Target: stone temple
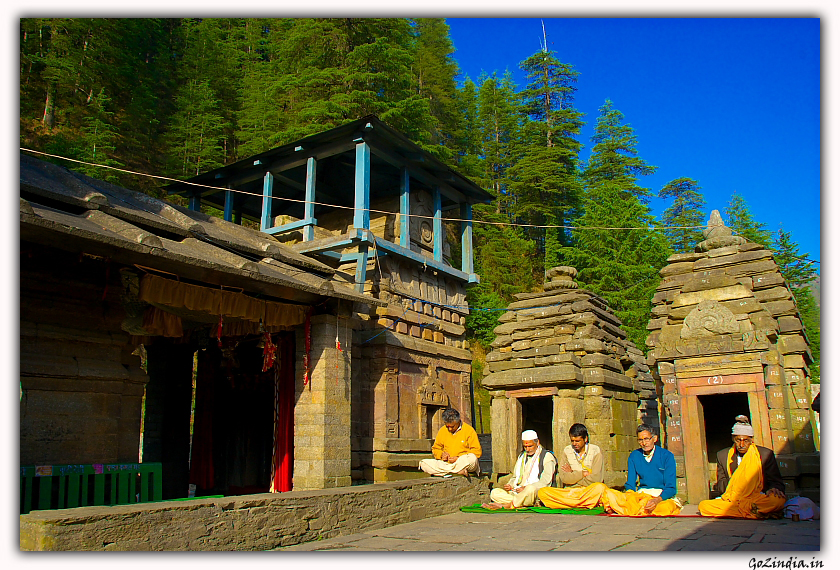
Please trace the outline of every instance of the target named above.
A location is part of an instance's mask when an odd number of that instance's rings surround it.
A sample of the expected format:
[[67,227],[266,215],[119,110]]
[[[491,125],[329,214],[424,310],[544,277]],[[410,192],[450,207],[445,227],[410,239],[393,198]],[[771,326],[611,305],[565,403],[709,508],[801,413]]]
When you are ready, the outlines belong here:
[[497,336],[487,357],[487,366],[482,384],[492,395],[492,451],[494,472],[505,473],[512,471],[517,453],[521,446],[520,435],[523,429],[535,429],[545,447],[558,451],[568,444],[568,429],[574,423],[584,423],[589,430],[591,442],[601,447],[604,453],[605,482],[609,485],[622,485],[626,480],[627,457],[636,446],[635,428],[640,421],[656,424],[658,420],[655,384],[643,354],[626,336],[621,323],[602,298],[589,291],[577,288],[575,268],[560,266],[549,270],[543,292],[518,294],[500,319],[501,323],[494,331]]
[[663,443],[677,458],[678,492],[694,504],[708,497],[716,475],[715,452],[731,445],[731,427],[737,414],[750,416],[757,444],[773,449],[778,458],[787,491],[819,500],[819,456],[815,451],[813,428],[815,418],[810,406],[810,365],[812,357],[797,306],[770,250],[732,234],[715,209],[694,253],[673,254],[660,272],[662,279],[654,297],[647,344],[651,349],[647,360],[656,378],[660,380],[664,430]]

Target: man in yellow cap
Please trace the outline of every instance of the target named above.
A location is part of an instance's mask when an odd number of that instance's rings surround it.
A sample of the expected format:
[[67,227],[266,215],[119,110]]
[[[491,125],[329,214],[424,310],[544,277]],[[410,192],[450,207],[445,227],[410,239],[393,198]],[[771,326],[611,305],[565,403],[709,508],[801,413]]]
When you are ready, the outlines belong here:
[[719,451],[717,455],[717,477],[716,490],[723,493],[719,498],[701,501],[698,506],[701,515],[716,517],[764,518],[771,513],[782,509],[786,500],[783,481],[774,452],[770,449],[753,444],[754,431],[746,416],[738,415],[732,430],[733,446]]

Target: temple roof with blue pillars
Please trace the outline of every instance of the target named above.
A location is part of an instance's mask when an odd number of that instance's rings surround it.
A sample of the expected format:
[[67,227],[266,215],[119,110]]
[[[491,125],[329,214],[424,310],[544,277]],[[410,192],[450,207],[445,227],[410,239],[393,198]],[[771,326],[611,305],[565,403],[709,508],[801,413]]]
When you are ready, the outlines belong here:
[[[294,231],[302,231],[303,241],[294,248],[301,253],[318,255],[343,262],[357,260],[355,282],[357,290],[363,291],[369,249],[376,249],[378,256],[395,255],[412,260],[467,283],[479,282],[473,270],[472,204],[491,202],[494,196],[443,163],[374,116],[370,115],[341,126],[253,156],[169,186],[169,193],[189,197],[191,210],[199,210],[204,203],[223,210],[225,220],[241,224],[243,219],[260,222],[261,232],[278,235]],[[410,248],[409,237],[410,192],[422,189],[432,196],[433,254],[431,258]],[[399,242],[392,242],[370,232],[370,210],[372,200],[398,194],[400,207]],[[457,209],[455,217],[461,219],[462,257],[460,270],[449,265],[443,258],[443,213]],[[318,217],[341,208],[353,209],[353,225],[340,236],[316,239]],[[295,220],[275,227],[274,220],[284,215]]]

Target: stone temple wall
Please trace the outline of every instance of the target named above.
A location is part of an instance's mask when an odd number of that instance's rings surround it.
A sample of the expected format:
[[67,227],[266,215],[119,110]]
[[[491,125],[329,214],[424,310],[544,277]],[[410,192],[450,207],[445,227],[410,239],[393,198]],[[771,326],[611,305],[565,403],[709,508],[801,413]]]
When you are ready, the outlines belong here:
[[713,409],[713,402],[729,401],[723,399],[709,400],[713,395],[739,395],[749,406],[749,414],[756,433],[756,443],[773,449],[777,455],[788,492],[819,498],[819,457],[815,453],[809,393],[811,353],[798,310],[770,250],[735,235],[724,226],[718,211],[713,211],[705,237],[693,253],[672,255],[661,272],[662,280],[654,297],[647,344],[651,349],[647,359],[661,385],[665,430],[664,444],[677,456],[680,493],[686,492],[691,503],[703,498],[716,473],[708,465],[715,462],[714,450],[707,452],[705,440],[711,413],[730,429],[737,411]]
[[550,417],[524,419],[525,423],[541,422],[551,425],[552,446],[556,452],[568,445],[568,429],[574,422],[587,425],[591,442],[601,447],[605,455],[605,482],[609,485],[622,485],[626,480],[627,456],[637,447],[635,429],[642,420],[658,426],[658,413],[654,381],[642,352],[627,338],[620,321],[612,312],[604,300],[590,291],[579,289],[574,280],[576,269],[562,266],[549,270],[543,292],[518,294],[500,319],[501,323],[494,331],[497,336],[487,357],[487,366],[482,384],[492,394],[493,456],[495,473],[509,473],[521,444],[520,435],[523,424],[523,408],[531,398],[551,397]]

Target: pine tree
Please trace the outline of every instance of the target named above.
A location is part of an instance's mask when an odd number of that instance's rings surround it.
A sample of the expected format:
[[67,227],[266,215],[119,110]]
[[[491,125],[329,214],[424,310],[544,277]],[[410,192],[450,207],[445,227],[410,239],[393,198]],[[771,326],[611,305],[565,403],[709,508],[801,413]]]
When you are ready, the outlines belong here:
[[[174,60],[171,56],[177,21],[156,19],[98,19],[49,18],[45,19],[21,19],[21,107],[21,145],[76,159],[82,160],[87,141],[97,129],[89,129],[91,115],[107,107],[109,126],[120,136],[111,138],[110,157],[132,169],[159,172],[165,150],[159,139],[171,108],[174,89]],[[134,187],[150,191],[157,187],[153,181],[110,171],[108,177],[124,184],[130,181]],[[96,105],[93,100],[102,92],[107,93],[108,105]],[[90,168],[60,161],[71,168],[92,172]]]
[[443,147],[437,149],[449,164],[454,164],[456,143],[455,138],[458,128],[458,92],[455,79],[459,72],[457,62],[453,59],[454,47],[449,36],[449,27],[444,18],[414,18],[415,43],[413,68],[415,74],[418,94],[427,99],[432,120],[430,136],[430,144],[437,147]]
[[641,200],[647,195],[637,184],[636,176],[652,172],[653,168],[637,157],[634,130],[616,119],[622,115],[608,102],[601,110],[593,140],[596,144],[582,177],[586,180],[584,213],[575,223],[580,229],[573,230],[574,246],[561,249],[565,260],[579,270],[578,279],[584,287],[603,297],[622,322],[629,338],[638,346],[644,346],[653,295],[660,280],[659,272],[672,252],[658,222],[654,218],[648,205]]
[[177,111],[173,118],[169,137],[170,143],[169,147],[172,154],[171,171],[179,176],[190,177],[223,165],[224,153],[223,143],[225,126],[225,121],[219,110],[219,103],[207,80],[201,81],[193,79],[181,88],[176,98]]
[[[578,73],[570,65],[560,62],[552,51],[541,50],[520,64],[529,82],[521,94],[523,110],[527,118],[523,156],[510,171],[513,178],[512,188],[516,196],[516,215],[519,220],[536,225],[564,226],[568,220],[576,215],[580,200],[581,189],[577,171],[577,162],[581,145],[576,138],[583,124],[582,115],[573,105]],[[560,264],[559,249],[570,242],[567,231],[558,228],[540,229],[533,228],[528,234],[538,243],[538,249],[543,255],[546,269]]]
[[482,155],[481,130],[479,116],[478,90],[476,85],[470,77],[466,77],[463,86],[458,90],[457,97],[460,118],[458,122],[458,127],[455,133],[455,142],[457,158],[457,169],[466,176],[476,180],[480,179],[482,170]]
[[816,278],[815,263],[808,258],[808,254],[800,254],[798,244],[793,240],[790,232],[786,232],[780,227],[777,233],[773,237],[772,248],[774,252],[774,258],[787,284],[792,292],[800,314],[810,346],[814,361],[811,366],[812,379],[819,380],[820,370],[820,324],[821,318],[820,311],[809,285]]
[[242,102],[236,116],[238,153],[241,157],[254,155],[288,142],[285,138],[285,130],[296,121],[290,107],[294,94],[290,91],[288,70],[279,53],[286,48],[287,35],[295,24],[293,19],[252,19],[244,21]]
[[92,177],[115,182],[119,181],[118,176],[111,170],[91,165],[122,166],[120,162],[113,158],[117,133],[112,123],[113,112],[106,109],[110,102],[110,98],[106,96],[104,87],[92,99],[90,105],[91,110],[89,115],[84,118],[84,125],[80,142],[81,151],[79,154],[81,159],[92,164],[79,166],[80,171]]
[[515,198],[511,192],[509,169],[518,160],[521,143],[520,109],[514,81],[511,73],[507,71],[501,79],[494,73],[489,76],[484,75],[479,79],[480,85],[478,96],[478,119],[481,137],[481,148],[480,153],[483,157],[483,172],[476,182],[496,195],[494,202],[497,213],[502,213],[509,217],[507,221],[513,221],[515,205]]
[[[471,306],[481,308],[504,308],[511,300],[514,293],[532,290],[536,284],[533,268],[539,261],[536,255],[535,244],[526,238],[520,228],[503,225],[476,223],[474,227],[475,259],[475,271],[482,276],[481,283],[469,287],[467,298]],[[503,312],[474,310],[467,319],[467,326],[473,338],[480,341],[486,345],[494,339],[493,329],[498,325],[498,318]],[[475,220],[507,223],[507,217],[494,211],[493,205],[476,205],[473,209]]]
[[664,226],[671,226],[664,231],[674,250],[679,253],[686,253],[694,251],[696,244],[703,240],[702,227],[690,227],[692,226],[704,226],[705,215],[702,209],[705,205],[705,200],[700,192],[701,188],[696,180],[689,178],[678,178],[665,185],[659,192],[659,197],[664,199],[673,198],[673,203],[663,212],[662,221]]
[[638,186],[639,177],[653,174],[657,167],[648,164],[637,156],[637,138],[632,127],[624,122],[624,115],[618,110],[613,108],[613,102],[608,99],[599,110],[595,133],[592,139],[593,147],[589,162],[584,172],[585,184],[591,187],[609,181],[617,182],[625,193],[631,194],[646,204],[651,194],[650,189]]
[[276,92],[289,121],[270,143],[275,146],[354,120],[368,114],[375,114],[424,148],[437,152],[430,143],[432,121],[428,100],[412,90],[413,38],[409,21],[404,19],[347,18],[343,19],[305,19],[295,19],[277,44],[277,69],[270,89]]
[[756,221],[744,198],[735,191],[733,194],[729,204],[725,210],[725,214],[727,219],[727,225],[733,232],[733,234],[743,237],[749,241],[756,243],[768,248],[772,245],[772,233],[767,229],[765,225]]

